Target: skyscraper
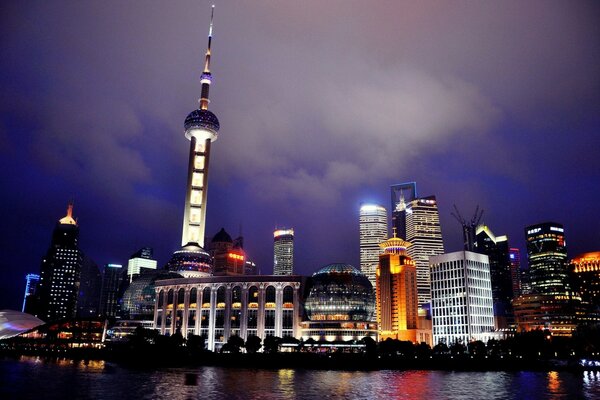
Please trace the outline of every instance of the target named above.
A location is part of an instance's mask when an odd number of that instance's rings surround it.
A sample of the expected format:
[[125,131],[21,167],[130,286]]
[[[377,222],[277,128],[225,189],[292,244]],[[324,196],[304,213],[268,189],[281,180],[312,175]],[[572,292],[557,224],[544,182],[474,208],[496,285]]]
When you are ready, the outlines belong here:
[[487,255],[480,254],[467,251],[460,251],[431,257],[429,261],[431,268],[431,307],[433,336],[434,344],[443,343],[450,345],[457,342],[465,344],[473,340],[480,340],[485,342],[491,338],[491,334],[494,330],[494,319],[489,260]]
[[184,124],[186,138],[190,140],[188,172],[182,235],[182,248],[174,253],[166,268],[178,272],[187,277],[196,276],[206,276],[212,273],[212,261],[209,254],[204,249],[205,226],[209,164],[211,145],[217,138],[220,125],[218,119],[215,114],[208,110],[209,100],[209,91],[212,80],[210,68],[214,5],[211,11],[211,19],[208,38],[208,46],[205,55],[204,68],[200,78],[201,88],[201,95],[199,108],[191,112],[186,118]]
[[396,229],[396,234],[399,238],[406,239],[406,208],[408,203],[417,198],[417,193],[416,182],[409,182],[398,184],[391,186],[391,193],[392,227]]
[[520,250],[517,248],[509,248],[509,256],[510,266],[513,297],[518,297],[521,293],[521,261]]
[[114,317],[117,315],[118,297],[119,290],[122,283],[123,275],[122,271],[123,269],[121,264],[105,264],[102,276],[102,283],[100,299],[100,307],[99,314],[104,317]]
[[149,247],[143,247],[133,254],[130,257],[128,261],[127,274],[129,278],[129,283],[135,277],[142,273],[142,269],[157,269],[157,261],[153,257],[153,249]]
[[403,340],[416,341],[418,310],[417,288],[415,263],[407,254],[406,250],[411,244],[395,236],[379,244],[384,253],[379,256],[379,263],[376,270],[376,305],[379,340],[384,340],[388,338]]
[[432,256],[440,255],[444,253],[444,248],[436,198],[434,195],[422,198],[417,198],[408,203],[406,209],[406,240],[413,245],[407,249],[408,255],[412,258],[416,265],[418,299],[420,307],[429,303],[431,299],[429,259]]
[[294,229],[279,229],[274,231],[274,260],[273,275],[292,275],[293,273],[294,240]]
[[80,277],[82,262],[82,254],[78,247],[79,227],[73,216],[73,204],[69,203],[67,210],[67,215],[59,220],[53,232],[51,245],[41,264],[40,280],[36,292],[36,308],[35,316],[47,322],[75,317],[77,309],[77,301],[80,282]]
[[383,206],[374,204],[363,204],[360,209],[359,222],[360,244],[360,267],[361,271],[369,280],[374,288],[376,285],[376,269],[379,262],[379,256],[382,251],[379,245],[388,237],[387,220],[387,211]]
[[475,231],[475,252],[487,255],[489,259],[492,290],[492,295],[494,306],[494,315],[497,329],[503,329],[513,322],[511,302],[514,297],[511,270],[511,264],[509,256],[509,248],[507,236],[495,236],[487,226],[483,225],[479,225]]
[[28,305],[28,303],[32,303],[32,299],[35,293],[38,282],[39,284],[40,275],[31,273],[26,275],[26,284],[23,303],[22,312],[29,313],[31,309],[32,305]]
[[77,302],[77,311],[76,316],[79,318],[94,318],[98,317],[99,313],[102,279],[100,271],[95,262],[88,256],[82,253],[82,259],[79,290]]
[[245,254],[242,247],[243,241],[241,238],[236,239],[235,243],[229,234],[222,228],[212,239],[209,246],[209,252],[213,259],[213,275],[243,275],[245,266]]
[[531,288],[532,292],[540,294],[566,295],[571,292],[570,281],[568,271],[566,243],[564,233],[564,229],[562,225],[554,222],[548,222],[530,226],[525,229],[529,267],[529,275]]

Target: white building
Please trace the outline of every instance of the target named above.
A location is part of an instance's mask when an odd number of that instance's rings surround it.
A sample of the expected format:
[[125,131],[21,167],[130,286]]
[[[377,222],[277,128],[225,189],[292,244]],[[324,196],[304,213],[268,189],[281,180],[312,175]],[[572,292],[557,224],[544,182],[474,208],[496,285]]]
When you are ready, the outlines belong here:
[[282,337],[288,336],[301,337],[301,288],[304,277],[298,276],[266,276],[215,276],[195,278],[168,279],[155,282],[156,297],[154,317],[154,327],[162,334],[172,334],[180,330],[184,338],[190,334],[206,336],[208,344],[207,348],[212,351],[220,349],[232,335],[237,335],[245,340],[250,335],[255,335],[264,340],[267,335]]
[[372,204],[363,204],[360,209],[359,223],[360,243],[360,270],[369,280],[374,288],[376,285],[376,268],[379,262],[379,256],[382,252],[379,245],[388,238],[387,219],[387,212],[384,206]]
[[449,346],[455,342],[459,342],[466,345],[469,341],[480,340],[485,342],[494,336],[494,320],[489,261],[488,256],[467,251],[461,251],[432,257],[429,262],[431,273],[431,307],[433,338],[434,345],[441,342]]
[[132,255],[128,261],[127,272],[128,277],[130,282],[132,281],[133,277],[138,275],[142,272],[142,268],[157,270],[157,261],[151,257],[153,257],[153,252],[151,248],[145,247]]

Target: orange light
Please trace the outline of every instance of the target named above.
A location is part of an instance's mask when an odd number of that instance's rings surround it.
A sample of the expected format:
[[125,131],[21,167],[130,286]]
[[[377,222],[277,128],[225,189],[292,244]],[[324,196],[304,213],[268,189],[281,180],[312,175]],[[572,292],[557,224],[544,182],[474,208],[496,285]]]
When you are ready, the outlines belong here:
[[233,253],[228,253],[228,257],[234,259],[243,261],[245,256],[237,254]]

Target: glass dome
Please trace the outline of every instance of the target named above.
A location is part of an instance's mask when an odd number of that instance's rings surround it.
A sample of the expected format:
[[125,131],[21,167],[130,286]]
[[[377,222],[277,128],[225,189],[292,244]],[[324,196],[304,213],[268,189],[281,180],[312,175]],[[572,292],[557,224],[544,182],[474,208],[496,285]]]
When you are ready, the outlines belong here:
[[374,313],[375,307],[375,299],[372,285],[366,276],[349,264],[329,264],[312,275],[312,285],[305,303],[305,307],[308,319],[312,321],[370,321]]
[[153,319],[154,314],[155,296],[155,282],[158,280],[173,278],[182,278],[177,274],[162,270],[151,270],[143,269],[144,271],[129,284],[122,297],[121,310],[122,315],[125,319],[142,320],[146,319],[149,320]]
[[209,253],[197,244],[195,243],[189,243],[177,251],[175,251],[165,268],[170,271],[176,272],[186,277],[195,277],[208,276],[212,275],[212,268],[213,260]]
[[220,124],[218,119],[215,114],[208,110],[196,109],[189,114],[186,118],[184,124],[185,130],[188,131],[191,129],[205,129],[217,134],[220,128]]

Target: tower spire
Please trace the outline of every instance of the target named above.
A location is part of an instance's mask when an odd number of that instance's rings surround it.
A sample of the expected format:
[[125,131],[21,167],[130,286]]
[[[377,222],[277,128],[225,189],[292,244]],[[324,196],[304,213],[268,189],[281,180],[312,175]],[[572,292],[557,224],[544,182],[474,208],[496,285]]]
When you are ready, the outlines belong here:
[[211,49],[213,29],[214,10],[215,6],[212,4],[211,13],[211,19],[209,28],[208,43],[207,50],[205,54],[205,60],[204,69],[201,78],[202,89],[200,101],[200,109],[204,110],[208,110],[209,98],[209,88],[212,80],[212,76],[210,72],[210,67]]

